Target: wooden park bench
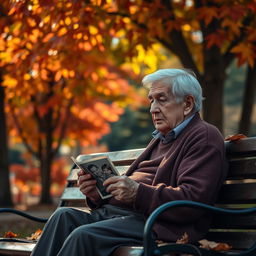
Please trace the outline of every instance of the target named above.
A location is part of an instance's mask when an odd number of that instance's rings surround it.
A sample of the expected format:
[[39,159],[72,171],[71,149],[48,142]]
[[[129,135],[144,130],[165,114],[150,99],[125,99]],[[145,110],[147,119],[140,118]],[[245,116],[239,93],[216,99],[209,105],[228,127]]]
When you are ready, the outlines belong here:
[[[121,247],[114,252],[113,256],[131,256],[144,255],[148,256],[155,255],[167,255],[174,252],[193,255],[205,255],[209,256],[232,255],[256,256],[256,156],[256,137],[252,137],[226,143],[226,152],[229,162],[229,170],[227,178],[221,190],[215,207],[213,207],[189,201],[174,201],[161,206],[152,213],[147,222],[145,227],[144,242],[143,247]],[[226,243],[232,246],[231,250],[225,252],[203,249],[195,245],[183,244],[157,244],[151,239],[150,232],[157,215],[164,210],[171,207],[185,206],[184,205],[191,207],[202,207],[209,211],[214,211],[214,219],[210,230],[206,237],[207,240],[217,242]],[[76,185],[77,175],[73,165],[67,181],[67,185],[60,199],[59,207],[67,206],[74,207],[85,207],[85,196],[81,194]],[[124,173],[132,162],[140,155],[143,149],[128,150],[88,155],[80,155],[77,159],[87,159],[96,155],[108,155],[117,167],[120,173]],[[0,239],[0,255],[29,255],[35,243],[24,243],[16,242],[11,239]],[[9,211],[2,208],[0,211]]]

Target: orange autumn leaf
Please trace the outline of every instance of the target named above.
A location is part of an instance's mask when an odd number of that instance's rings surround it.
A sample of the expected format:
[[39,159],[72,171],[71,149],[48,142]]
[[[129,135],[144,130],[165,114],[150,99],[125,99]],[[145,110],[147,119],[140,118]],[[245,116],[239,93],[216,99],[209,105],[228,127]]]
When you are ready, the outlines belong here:
[[[227,251],[231,249],[233,247],[225,243],[218,243],[213,241],[209,241],[205,239],[199,241],[200,247],[203,248],[216,251]],[[187,233],[185,232],[182,236],[182,237],[175,242],[178,244],[185,244],[189,243],[189,237]]]
[[11,231],[7,231],[6,233],[5,231],[4,238],[16,238],[18,235],[15,233]]
[[37,240],[40,236],[42,232],[42,231],[43,230],[39,229],[34,233],[32,233],[30,237],[27,237],[28,240]]
[[213,250],[218,251],[227,251],[231,249],[233,247],[225,243],[217,243],[217,246],[213,248]]
[[54,33],[50,33],[48,34],[43,38],[43,42],[46,43],[47,42],[54,37]]
[[231,249],[233,247],[225,243],[218,243],[213,241],[209,241],[205,239],[199,241],[200,245],[201,249],[202,248],[218,251],[227,251]]
[[239,140],[243,138],[244,138],[248,137],[243,134],[236,134],[234,135],[230,135],[225,138],[225,141],[234,141]]
[[248,63],[252,68],[254,64],[255,54],[255,47],[253,43],[247,42],[243,42],[239,44],[231,49],[231,53],[233,53],[237,54],[239,62],[238,63],[240,66],[245,63]]
[[189,241],[189,237],[187,233],[185,232],[181,238],[176,241],[177,244],[187,244]]

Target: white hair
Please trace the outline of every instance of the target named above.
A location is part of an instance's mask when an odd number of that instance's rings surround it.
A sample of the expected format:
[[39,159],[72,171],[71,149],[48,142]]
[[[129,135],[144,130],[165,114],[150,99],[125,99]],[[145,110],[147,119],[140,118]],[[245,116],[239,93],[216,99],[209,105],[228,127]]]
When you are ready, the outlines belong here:
[[156,82],[163,81],[169,86],[175,98],[176,102],[182,102],[186,96],[191,95],[195,98],[195,104],[193,112],[199,112],[202,107],[203,96],[202,95],[202,89],[193,71],[186,69],[161,69],[145,76],[142,81],[143,86],[149,89],[151,88],[152,84]]

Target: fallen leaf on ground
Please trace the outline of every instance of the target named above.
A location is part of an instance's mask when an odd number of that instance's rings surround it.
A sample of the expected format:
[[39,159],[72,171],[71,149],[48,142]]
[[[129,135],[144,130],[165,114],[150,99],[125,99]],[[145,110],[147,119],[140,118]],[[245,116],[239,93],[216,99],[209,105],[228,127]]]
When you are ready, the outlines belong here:
[[243,134],[236,134],[234,135],[228,135],[225,139],[225,141],[235,141],[243,138],[247,138],[248,137]]
[[187,233],[185,232],[181,238],[176,241],[177,244],[187,244],[189,241],[189,237]]
[[26,238],[29,240],[35,240],[39,239],[40,235],[41,235],[42,231],[43,230],[39,229],[34,233],[31,233],[33,234],[29,237]]
[[199,241],[201,249],[202,248],[209,249],[217,251],[227,251],[231,249],[233,247],[225,243],[218,243],[213,241],[209,241],[205,239]]
[[17,234],[12,232],[13,231],[7,231],[6,233],[5,231],[4,238],[16,238],[18,235]]

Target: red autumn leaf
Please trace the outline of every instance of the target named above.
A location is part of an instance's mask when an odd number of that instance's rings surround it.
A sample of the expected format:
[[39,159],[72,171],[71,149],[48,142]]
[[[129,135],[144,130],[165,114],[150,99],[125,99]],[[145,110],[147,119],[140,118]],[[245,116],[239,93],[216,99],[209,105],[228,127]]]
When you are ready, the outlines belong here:
[[207,47],[208,49],[215,45],[220,48],[223,44],[226,39],[226,33],[223,31],[219,29],[220,30],[218,30],[214,33],[212,33],[207,36],[206,37],[207,43]]
[[225,138],[225,141],[234,141],[244,138],[248,137],[243,134],[236,134],[234,135],[230,135]]
[[4,238],[17,238],[15,237],[19,236],[11,231],[7,231],[6,233],[5,231]]
[[198,9],[198,18],[204,20],[205,24],[208,25],[211,23],[214,18],[218,18],[218,8],[214,7],[202,7]]

